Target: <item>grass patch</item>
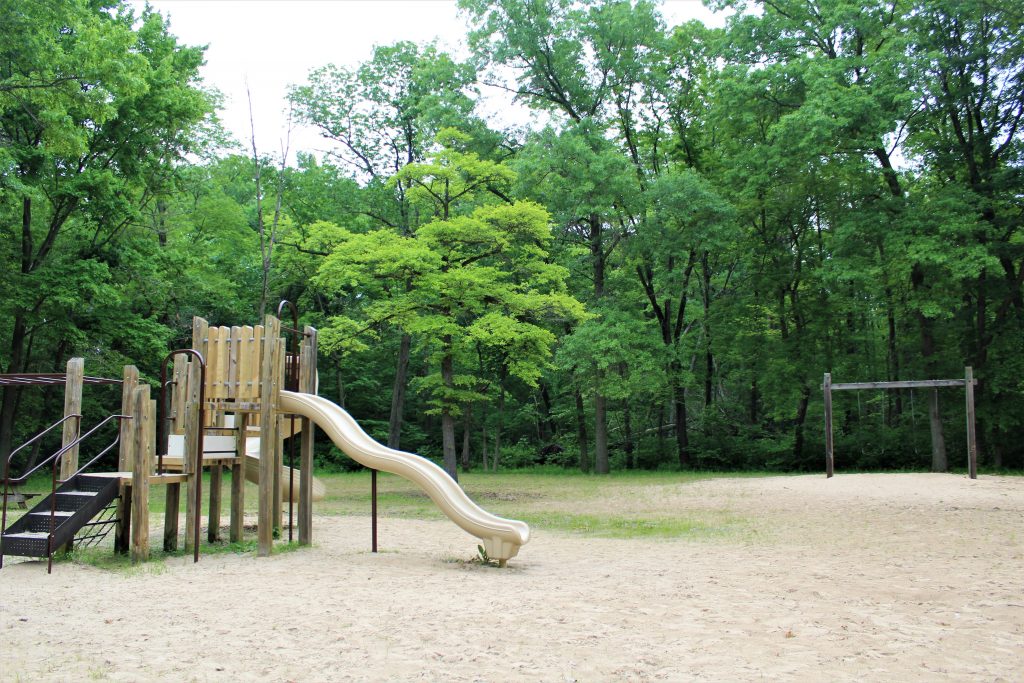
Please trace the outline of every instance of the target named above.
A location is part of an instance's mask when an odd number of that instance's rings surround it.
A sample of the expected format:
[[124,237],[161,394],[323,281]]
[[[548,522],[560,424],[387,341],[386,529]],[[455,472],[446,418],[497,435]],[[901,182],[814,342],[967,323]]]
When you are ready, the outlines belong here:
[[[173,558],[192,558],[192,551],[186,551],[182,548],[169,552],[162,549],[151,549],[149,560],[143,563],[133,564],[129,554],[114,553],[108,538],[108,542],[100,546],[81,549],[76,549],[69,553],[59,553],[54,555],[54,563],[70,563],[90,566],[97,569],[126,576],[159,575],[167,571],[166,560]],[[205,541],[200,544],[200,562],[204,557],[220,555],[248,555],[255,556],[258,550],[258,539],[248,538],[238,542],[223,541],[211,543]],[[278,542],[273,545],[272,556],[294,552],[308,546],[302,546],[296,541],[291,542]]]
[[[460,483],[469,496],[482,507],[495,514],[525,521],[537,530],[607,538],[676,538],[705,539],[729,535],[742,529],[747,522],[725,510],[694,509],[677,503],[677,494],[695,482],[732,475],[700,472],[621,472],[600,476],[562,471],[519,470],[499,473],[470,472],[460,474]],[[382,516],[415,519],[445,519],[427,495],[416,486],[398,477],[381,473],[378,477],[378,510]],[[327,499],[315,505],[316,514],[363,516],[370,513],[370,474],[366,472],[319,475],[327,487]],[[744,476],[765,476],[761,473],[749,473]],[[609,506],[609,501],[615,501],[614,509]]]
[[[702,540],[742,535],[753,523],[725,509],[712,508],[693,493],[692,485],[712,478],[766,476],[762,473],[727,474],[704,472],[616,472],[602,477],[564,470],[536,469],[494,473],[474,471],[460,474],[460,482],[467,494],[483,508],[498,515],[527,522],[535,531],[620,539],[683,539]],[[349,473],[315,473],[326,486],[326,500],[314,502],[314,515],[369,517],[371,507],[369,471]],[[382,517],[444,521],[445,517],[419,487],[399,477],[381,472],[378,476],[378,511]],[[77,551],[64,560],[86,564],[107,571],[130,575],[163,571],[163,561],[171,557],[184,557],[184,550],[168,554],[154,547],[149,564],[133,565],[125,555],[114,555],[108,541],[100,548]],[[234,554],[249,555],[257,552],[257,539],[248,538],[240,543],[206,543],[204,534],[201,555]],[[166,487],[153,485],[150,490],[150,511],[155,530],[161,525],[165,506]],[[245,483],[245,511],[254,516],[259,505],[257,486]],[[222,522],[227,520],[230,492],[230,472],[225,473],[222,483]],[[297,543],[275,542],[273,553],[293,552],[301,547]],[[203,515],[208,515],[210,485],[208,474],[203,483]],[[41,479],[25,490],[49,489],[49,481]],[[183,485],[180,511],[185,509]],[[154,535],[153,544],[159,545],[159,538]]]
[[536,528],[554,531],[559,531],[586,536],[627,539],[638,538],[678,538],[701,539],[726,535],[740,524],[739,518],[725,517],[718,523],[707,522],[683,517],[673,517],[665,518],[606,516],[594,514],[528,514],[522,515],[523,520]]

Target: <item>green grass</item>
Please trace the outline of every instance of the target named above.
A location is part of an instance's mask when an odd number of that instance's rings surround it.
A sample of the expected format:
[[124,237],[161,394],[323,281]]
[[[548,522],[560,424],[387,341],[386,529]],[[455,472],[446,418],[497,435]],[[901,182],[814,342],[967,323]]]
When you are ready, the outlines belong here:
[[[498,473],[469,472],[460,475],[460,483],[472,499],[488,511],[527,522],[536,530],[610,538],[708,538],[726,535],[742,527],[745,521],[726,511],[665,508],[662,501],[679,487],[724,475],[707,473],[623,472],[600,476],[554,471],[523,470]],[[400,478],[382,473],[378,475],[378,511],[383,516],[416,519],[445,519],[441,513],[418,487]],[[319,475],[327,486],[327,499],[315,505],[316,514],[343,515],[367,515],[370,511],[370,473],[354,473]],[[608,500],[618,501],[613,512],[608,509]]]
[[[128,554],[113,553],[108,545],[75,550],[70,553],[55,554],[54,563],[63,563],[67,562],[91,566],[95,568],[127,576],[158,575],[166,571],[165,560],[173,558],[192,557],[192,552],[181,549],[169,552],[159,549],[151,549],[149,561],[141,564],[133,564]],[[209,543],[205,541],[200,543],[200,557],[229,554],[244,555],[255,555],[259,544],[255,538],[247,538],[240,542],[227,542]],[[273,555],[294,552],[303,547],[296,542],[279,542],[274,544]]]
[[[700,472],[616,472],[604,477],[548,468],[495,473],[474,471],[460,474],[460,483],[475,503],[495,514],[525,521],[537,532],[623,539],[713,539],[741,535],[751,524],[727,509],[715,509],[701,504],[685,491],[690,485],[710,478],[761,476],[765,473],[725,474]],[[316,473],[327,489],[326,499],[313,504],[317,516],[369,516],[371,509],[369,471],[350,473]],[[394,475],[378,474],[378,513],[383,517],[430,520],[445,520],[443,514],[417,486]],[[158,571],[163,559],[185,555],[183,551],[168,554],[154,548],[147,569],[139,569],[126,557],[112,554],[109,547],[77,552],[64,559],[127,574]],[[225,553],[255,554],[256,541],[250,529],[243,543],[201,544],[202,555]],[[152,486],[150,492],[150,515],[155,525],[160,526],[165,508],[166,487]],[[229,522],[230,474],[225,473],[222,484],[222,525]],[[245,483],[245,507],[247,514],[255,515],[258,505],[257,486]],[[208,473],[203,481],[204,515],[208,512],[210,486]],[[276,541],[274,553],[294,551],[300,546]],[[29,491],[49,489],[46,479],[24,488]],[[184,500],[179,509],[184,512]]]

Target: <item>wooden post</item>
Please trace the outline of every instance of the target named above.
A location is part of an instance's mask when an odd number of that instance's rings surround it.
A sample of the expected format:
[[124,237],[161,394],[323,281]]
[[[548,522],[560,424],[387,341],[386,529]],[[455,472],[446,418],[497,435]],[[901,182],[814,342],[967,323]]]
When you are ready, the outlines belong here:
[[[66,371],[64,417],[75,414],[80,415],[82,408],[82,393],[84,378],[84,358],[73,358],[67,362]],[[78,460],[79,450],[77,445],[61,455],[61,462],[60,473],[61,479],[68,479],[78,468]],[[73,418],[68,420],[63,424],[62,441],[62,447],[65,447],[77,439],[80,432],[81,418]]]
[[[300,545],[309,545],[312,541],[312,497],[314,436],[315,424],[309,418],[302,418],[301,423],[301,443],[298,521]],[[300,392],[316,394],[317,350],[317,330],[307,325],[300,355]]]
[[973,369],[970,365],[965,368],[965,386],[966,408],[968,462],[969,477],[972,479],[977,479],[977,453],[976,430],[976,421],[974,397],[974,386]]
[[[120,426],[120,433],[118,467],[118,472],[130,472],[134,461],[132,450],[134,443],[132,436],[135,429],[134,420],[122,420]],[[134,415],[134,404],[133,399],[135,390],[139,384],[139,371],[134,365],[128,365],[123,369],[121,413],[125,415]]]
[[121,485],[121,497],[117,512],[118,516],[115,531],[115,552],[123,554],[128,553],[131,546],[131,535],[132,487],[131,483]]
[[173,418],[169,432],[178,435],[184,434],[185,406],[187,401],[189,362],[190,358],[189,354],[179,354],[174,358],[173,373],[173,385],[169,391],[171,398],[170,404],[171,416],[163,416]]
[[143,384],[134,391],[134,420],[136,428],[134,432],[135,442],[133,449],[134,459],[132,473],[132,516],[135,520],[131,535],[131,558],[133,563],[145,561],[149,558],[149,482],[155,438],[154,410],[150,398],[150,388],[148,384]]
[[230,523],[229,540],[233,543],[242,542],[244,532],[244,508],[246,441],[248,429],[249,415],[246,411],[236,414],[236,425],[237,429],[236,450],[237,461],[231,466],[231,480]]
[[166,484],[165,501],[165,513],[163,547],[166,552],[172,552],[177,551],[179,527],[180,495],[180,484],[175,482]]
[[196,511],[196,479],[202,475],[201,471],[197,471],[199,430],[203,428],[199,423],[199,401],[201,370],[198,360],[193,360],[189,364],[187,399],[183,407],[184,449],[182,459],[182,472],[187,475],[185,503],[186,510],[184,547],[186,551],[194,551]]
[[[114,544],[116,553],[127,553],[130,545],[130,531],[131,509],[130,505],[131,491],[131,484],[121,484],[120,493],[116,511],[116,524]],[[133,448],[135,441],[134,436],[135,422],[134,418],[122,420],[120,426],[118,468],[118,472],[130,472],[134,461]],[[129,365],[123,368],[121,414],[134,416],[133,394],[138,385],[139,375],[138,370],[135,366]]]
[[827,478],[831,478],[834,474],[834,450],[833,431],[832,408],[832,385],[830,373],[825,373],[823,384],[824,399],[825,433],[826,469],[826,474]]
[[265,324],[260,379],[260,428],[261,434],[259,472],[258,539],[258,556],[269,556],[272,550],[274,530],[273,508],[275,497],[273,490],[275,479],[273,470],[277,461],[276,452],[279,447],[278,443],[276,407],[280,378],[278,374],[281,342],[279,338],[280,332],[280,322],[273,315],[267,315]]
[[220,540],[220,519],[222,495],[221,494],[223,466],[219,463],[213,463],[210,468],[211,475],[210,480],[210,485],[208,519],[208,542],[212,544]]

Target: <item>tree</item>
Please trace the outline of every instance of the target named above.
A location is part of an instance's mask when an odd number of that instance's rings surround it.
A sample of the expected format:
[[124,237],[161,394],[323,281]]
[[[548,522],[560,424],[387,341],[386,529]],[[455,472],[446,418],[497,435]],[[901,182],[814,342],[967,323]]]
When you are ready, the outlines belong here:
[[[210,110],[210,99],[196,87],[203,50],[179,45],[159,15],[147,10],[134,29],[135,17],[119,4],[78,0],[61,3],[24,3],[5,0],[0,8],[4,45],[0,51],[0,210],[7,228],[3,261],[12,277],[3,279],[3,318],[12,321],[5,333],[4,364],[7,372],[24,372],[43,350],[33,344],[37,334],[54,321],[68,320],[82,293],[107,281],[112,248],[131,225],[138,210],[166,188],[175,164],[191,147],[194,128]],[[10,450],[17,391],[7,388],[0,411],[0,457]],[[72,348],[77,343],[67,326],[60,335]]]
[[[412,233],[419,221],[407,197],[408,183],[389,181],[401,168],[411,163],[423,161],[428,148],[437,133],[445,126],[474,127],[470,117],[474,104],[469,95],[475,80],[475,72],[471,65],[459,63],[432,45],[421,47],[409,42],[400,42],[391,46],[377,47],[371,60],[354,70],[329,65],[311,72],[308,85],[294,88],[290,96],[301,119],[318,127],[323,136],[337,144],[332,156],[366,185],[360,210],[377,224],[387,226],[405,236]],[[402,330],[393,383],[388,445],[396,449],[400,444],[412,337]]]
[[466,139],[448,130],[440,137],[447,145],[433,157],[432,163],[406,165],[395,180],[409,183],[413,203],[434,217],[407,237],[384,229],[348,238],[325,261],[318,278],[324,286],[362,290],[375,283],[406,283],[400,291],[375,301],[366,309],[369,322],[399,321],[429,357],[435,369],[419,383],[433,412],[441,417],[444,469],[457,478],[455,420],[466,403],[484,399],[476,389],[481,381],[470,363],[459,363],[460,354],[471,355],[481,349],[500,358],[499,366],[509,375],[535,386],[555,336],[541,324],[548,319],[571,321],[583,316],[581,305],[565,292],[565,269],[546,262],[546,249],[551,240],[547,211],[531,202],[489,203],[513,179],[511,170],[456,148]]

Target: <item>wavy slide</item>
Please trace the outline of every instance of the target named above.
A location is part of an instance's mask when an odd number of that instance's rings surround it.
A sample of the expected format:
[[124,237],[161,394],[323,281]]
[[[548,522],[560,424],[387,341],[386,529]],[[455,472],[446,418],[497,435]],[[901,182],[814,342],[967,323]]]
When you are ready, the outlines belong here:
[[439,466],[420,456],[388,448],[372,439],[347,412],[329,400],[310,394],[281,391],[278,407],[279,412],[300,415],[314,421],[345,454],[367,467],[398,475],[419,486],[450,520],[472,535],[480,538],[488,556],[499,561],[501,565],[518,553],[520,547],[529,541],[529,526],[524,522],[502,518],[487,512],[475,504],[455,481]]

